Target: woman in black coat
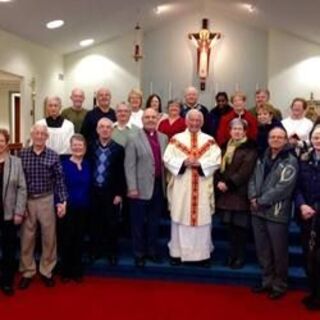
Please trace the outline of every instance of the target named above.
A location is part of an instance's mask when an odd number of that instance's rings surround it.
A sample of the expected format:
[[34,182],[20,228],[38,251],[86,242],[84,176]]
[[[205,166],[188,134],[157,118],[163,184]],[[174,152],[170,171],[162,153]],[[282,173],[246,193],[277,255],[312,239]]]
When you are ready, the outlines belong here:
[[230,132],[231,138],[228,142],[222,149],[222,162],[221,169],[215,174],[216,198],[216,208],[221,217],[223,223],[228,226],[230,249],[229,256],[227,260],[227,265],[235,270],[243,267],[247,235],[250,224],[250,206],[247,194],[248,184],[251,175],[254,169],[257,155],[255,142],[248,139],[246,135],[247,124],[245,120],[236,118],[230,122]]
[[311,131],[311,141],[312,149],[308,152],[300,156],[300,167],[297,184],[295,202],[298,214],[297,218],[301,228],[302,236],[302,243],[305,260],[305,265],[309,282],[310,294],[305,297],[302,302],[308,309],[315,310],[320,310],[320,218],[319,214],[320,210],[320,124]]

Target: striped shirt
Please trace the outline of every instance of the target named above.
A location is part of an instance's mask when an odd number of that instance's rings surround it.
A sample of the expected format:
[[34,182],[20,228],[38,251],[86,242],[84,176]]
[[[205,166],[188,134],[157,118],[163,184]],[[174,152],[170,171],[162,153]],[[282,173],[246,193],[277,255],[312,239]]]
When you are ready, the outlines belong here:
[[48,193],[54,193],[60,203],[66,201],[67,195],[62,166],[60,162],[59,155],[51,149],[46,147],[40,154],[36,154],[33,149],[33,147],[23,149],[20,153],[20,155],[26,179],[28,195],[29,197],[31,196]]

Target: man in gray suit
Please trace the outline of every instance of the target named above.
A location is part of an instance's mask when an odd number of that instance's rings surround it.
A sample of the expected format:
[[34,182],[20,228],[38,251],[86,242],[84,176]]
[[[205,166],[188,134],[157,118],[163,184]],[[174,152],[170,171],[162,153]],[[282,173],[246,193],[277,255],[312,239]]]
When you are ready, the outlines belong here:
[[145,110],[142,118],[143,128],[139,130],[137,134],[129,139],[125,152],[125,170],[128,192],[128,196],[130,200],[131,232],[132,231],[133,248],[136,266],[143,267],[147,258],[154,262],[160,262],[157,250],[158,227],[162,209],[164,204],[164,168],[162,158],[167,144],[167,140],[166,136],[156,131],[158,115],[156,111],[152,109]]

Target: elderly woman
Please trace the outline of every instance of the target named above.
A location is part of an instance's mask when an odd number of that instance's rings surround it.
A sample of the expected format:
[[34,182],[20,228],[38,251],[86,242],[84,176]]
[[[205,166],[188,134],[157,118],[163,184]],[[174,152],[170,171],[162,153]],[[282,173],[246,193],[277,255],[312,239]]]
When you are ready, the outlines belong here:
[[2,264],[1,272],[2,276],[0,282],[3,293],[7,295],[14,295],[13,285],[15,270],[15,259],[17,239],[17,233],[16,226],[21,224],[25,213],[27,193],[24,173],[20,159],[14,156],[9,155],[8,151],[9,137],[8,131],[4,129],[0,129],[0,212],[0,226],[1,240]]
[[176,134],[182,132],[186,129],[186,125],[185,120],[184,118],[180,116],[181,112],[182,105],[180,101],[177,99],[173,99],[175,100],[170,100],[168,103],[168,118],[164,120],[161,121],[159,125],[158,130],[163,133],[166,134],[169,140]]
[[83,136],[79,134],[74,134],[70,140],[71,156],[62,160],[62,164],[65,176],[65,181],[68,193],[67,213],[63,219],[59,221],[59,228],[61,255],[61,275],[64,282],[71,280],[71,279],[78,282],[82,280],[83,273],[82,260],[84,229],[86,216],[89,211],[90,203],[91,170],[88,161],[84,157],[86,150],[86,142]]
[[131,114],[130,118],[129,123],[136,126],[136,127],[141,128],[143,127],[142,120],[143,112],[142,108],[143,98],[143,93],[138,89],[133,89],[129,92],[128,97],[128,102],[130,106],[131,110]]
[[160,122],[168,117],[168,115],[162,111],[162,104],[160,96],[156,94],[153,94],[149,96],[146,103],[146,109],[148,108],[152,108],[158,112],[158,124],[159,126]]
[[289,142],[292,146],[296,148],[296,152],[299,153],[307,148],[309,144],[309,135],[313,127],[313,122],[305,117],[305,112],[307,108],[307,103],[305,99],[299,98],[295,98],[292,103],[290,108],[291,112],[290,116],[282,120],[282,124],[286,130],[289,138]]
[[250,222],[250,203],[247,195],[248,183],[254,168],[257,155],[255,142],[247,138],[247,124],[245,120],[235,118],[230,123],[230,138],[226,145],[222,147],[222,162],[220,170],[215,174],[216,196],[216,206],[217,210],[221,216],[222,222],[227,225],[229,234],[229,243],[230,245],[229,256],[226,263],[230,268],[237,269],[242,268],[244,264],[246,239]]
[[62,102],[60,98],[56,96],[51,97],[47,97],[44,102],[45,106],[46,112],[47,117],[38,121],[37,124],[45,125],[48,129],[49,135],[47,142],[47,146],[56,152],[60,155],[65,155],[70,153],[69,142],[70,138],[74,133],[74,126],[72,122],[68,120],[63,118],[60,113],[62,106]]
[[302,243],[305,259],[306,270],[309,282],[310,294],[306,296],[303,300],[304,305],[309,309],[314,310],[320,310],[320,218],[319,216],[320,202],[320,127],[318,124],[311,133],[311,141],[312,149],[308,152],[301,155],[300,160],[300,169],[298,177],[295,201],[298,214],[298,220],[300,224],[302,232]]

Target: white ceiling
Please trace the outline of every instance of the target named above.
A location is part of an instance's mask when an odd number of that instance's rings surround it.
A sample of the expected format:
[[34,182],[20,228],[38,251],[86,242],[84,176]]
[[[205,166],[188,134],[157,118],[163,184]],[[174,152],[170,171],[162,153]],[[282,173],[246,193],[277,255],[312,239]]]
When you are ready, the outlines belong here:
[[[164,3],[164,1],[152,0],[14,0],[10,3],[0,3],[0,28],[42,45],[46,46],[64,54],[79,50],[79,41],[88,38],[93,38],[99,43],[119,36],[133,29],[138,17],[145,30],[167,21],[168,19],[181,18],[186,14],[196,11],[205,15],[206,8],[213,7],[235,19],[264,28],[277,28],[291,33],[320,44],[320,0],[247,0],[257,5],[258,11],[254,14],[250,14],[239,7],[240,1],[232,0],[174,0],[169,2],[174,4],[172,11],[158,16],[151,10],[158,4]],[[46,30],[45,23],[54,19],[63,19],[66,23],[62,28],[54,30]]]

